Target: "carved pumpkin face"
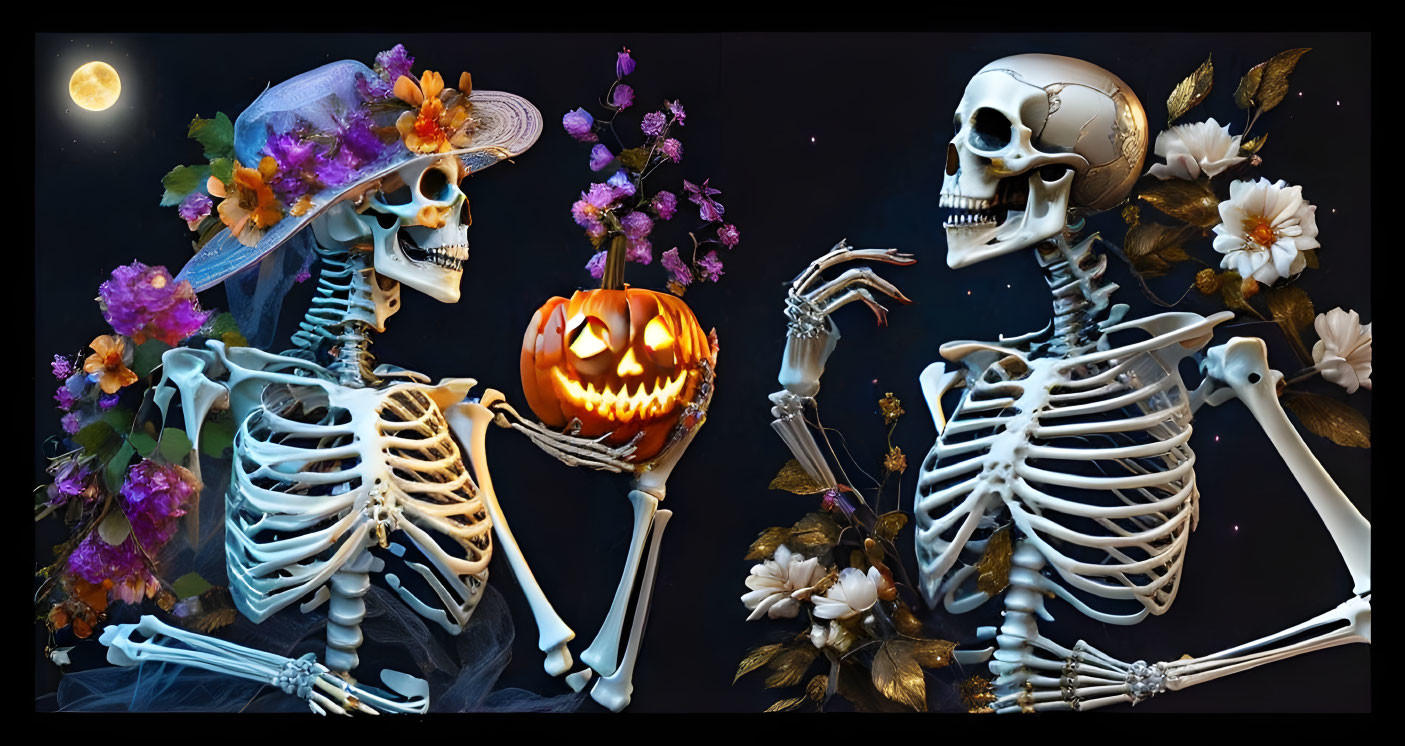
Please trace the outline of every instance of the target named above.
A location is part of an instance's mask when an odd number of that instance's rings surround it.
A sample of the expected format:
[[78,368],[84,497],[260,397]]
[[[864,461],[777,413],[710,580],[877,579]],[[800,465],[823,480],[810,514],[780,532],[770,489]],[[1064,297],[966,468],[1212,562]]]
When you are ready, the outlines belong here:
[[647,462],[663,447],[684,409],[694,399],[701,376],[700,361],[714,359],[711,344],[688,305],[674,295],[628,287],[621,290],[592,289],[575,292],[570,300],[556,296],[546,302],[535,314],[524,335],[521,359],[522,382],[529,406],[545,425],[562,429],[575,417],[583,424],[579,435],[590,438],[612,433],[607,442],[621,446],[643,432],[630,461]]

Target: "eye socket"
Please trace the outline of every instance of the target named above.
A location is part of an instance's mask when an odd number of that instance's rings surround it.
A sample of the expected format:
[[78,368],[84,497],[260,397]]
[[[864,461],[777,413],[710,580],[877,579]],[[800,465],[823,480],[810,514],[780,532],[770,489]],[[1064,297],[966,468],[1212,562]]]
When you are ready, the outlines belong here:
[[390,206],[402,206],[410,203],[412,199],[412,195],[410,189],[404,186],[389,192],[382,192],[379,196],[379,201]]
[[595,319],[589,319],[582,327],[576,338],[570,345],[570,349],[578,358],[588,358],[598,354],[608,348],[607,338],[607,329],[603,323]]
[[652,351],[659,351],[671,348],[676,340],[661,317],[655,317],[646,326],[644,333],[644,340],[646,347]]
[[389,229],[398,225],[401,219],[396,215],[391,213],[372,211],[380,227],[384,229]]
[[447,196],[449,181],[448,175],[442,170],[438,168],[430,168],[425,170],[420,179],[419,188],[420,194],[429,199],[440,200]]
[[981,108],[976,111],[972,121],[972,129],[969,139],[973,147],[980,150],[991,151],[1002,150],[1010,144],[1012,136],[1012,124],[1006,116],[996,110],[988,108]]

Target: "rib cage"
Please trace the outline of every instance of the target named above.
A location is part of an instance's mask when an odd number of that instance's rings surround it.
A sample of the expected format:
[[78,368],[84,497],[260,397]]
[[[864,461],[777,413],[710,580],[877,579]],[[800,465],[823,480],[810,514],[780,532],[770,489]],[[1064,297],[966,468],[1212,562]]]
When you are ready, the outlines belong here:
[[[1011,522],[1038,551],[1067,586],[1042,576],[1043,590],[1063,598],[1084,614],[1105,622],[1128,624],[1167,610],[1173,601],[1198,507],[1191,451],[1188,396],[1178,372],[1156,352],[1195,333],[1196,324],[1187,324],[1162,337],[1115,350],[1061,358],[1026,359],[1017,351],[985,367],[969,384],[949,422],[923,463],[916,496],[918,562],[929,605],[941,594],[949,611],[961,612],[980,604],[984,593],[958,600],[953,597],[975,569],[958,561],[963,551],[970,563],[979,557],[991,532]],[[1097,609],[1082,599],[1089,596],[1111,601],[1120,614]]]
[[[242,612],[257,622],[314,593],[305,610],[330,597],[334,600],[329,624],[338,624],[338,598],[359,599],[366,589],[348,581],[323,589],[338,571],[356,575],[381,569],[379,561],[356,561],[366,548],[377,542],[403,557],[406,548],[382,538],[398,531],[433,567],[409,562],[438,598],[437,608],[418,599],[391,574],[386,579],[412,608],[457,633],[468,620],[486,581],[491,551],[491,522],[438,404],[431,398],[432,386],[404,382],[384,388],[347,388],[322,378],[278,376],[263,388],[260,405],[245,417],[236,435],[232,481],[227,497],[226,553],[234,597]],[[355,636],[347,647],[359,646],[359,613],[342,620]],[[447,538],[462,549],[462,558],[445,550],[430,532]]]

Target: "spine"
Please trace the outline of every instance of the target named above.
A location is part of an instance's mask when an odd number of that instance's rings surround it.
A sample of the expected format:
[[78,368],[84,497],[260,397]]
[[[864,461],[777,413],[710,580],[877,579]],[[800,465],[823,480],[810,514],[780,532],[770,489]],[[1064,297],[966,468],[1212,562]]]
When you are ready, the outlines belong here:
[[998,698],[1027,691],[1026,683],[1032,676],[1043,675],[1027,667],[1024,662],[1035,655],[1032,641],[1039,637],[1036,618],[1045,614],[1044,605],[1045,596],[1039,586],[1040,572],[1046,563],[1044,557],[1025,541],[1019,541],[1012,555],[1009,585],[1004,597],[1004,620],[997,636],[997,649],[988,666],[995,678],[992,682],[993,692]]
[[374,556],[362,550],[332,576],[330,584],[330,600],[328,610],[326,664],[329,669],[349,678],[349,672],[355,670],[359,662],[357,651],[364,639],[360,626],[364,620],[366,610],[364,598],[370,587],[370,571],[375,562]]

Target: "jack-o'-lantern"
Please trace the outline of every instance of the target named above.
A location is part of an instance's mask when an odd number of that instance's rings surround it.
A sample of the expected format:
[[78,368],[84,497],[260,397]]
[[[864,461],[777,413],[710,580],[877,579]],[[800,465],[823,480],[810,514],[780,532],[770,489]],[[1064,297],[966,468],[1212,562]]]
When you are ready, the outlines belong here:
[[521,357],[521,377],[529,407],[545,425],[561,429],[574,419],[581,421],[580,437],[611,436],[605,441],[618,446],[634,441],[636,448],[628,460],[643,464],[659,453],[690,403],[694,401],[705,372],[702,363],[715,366],[715,350],[687,304],[674,295],[626,286],[622,289],[578,290],[569,300],[554,296],[536,312],[524,335]]

